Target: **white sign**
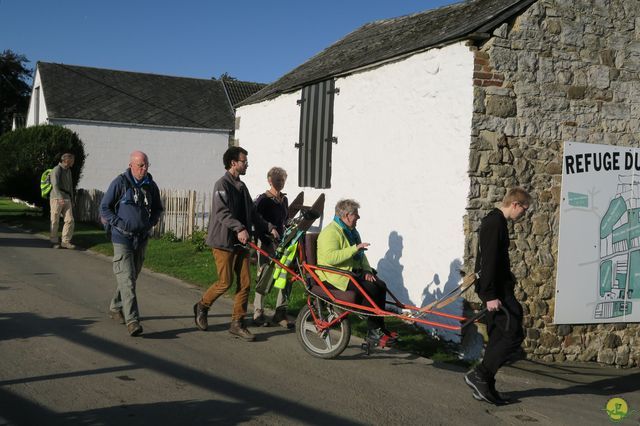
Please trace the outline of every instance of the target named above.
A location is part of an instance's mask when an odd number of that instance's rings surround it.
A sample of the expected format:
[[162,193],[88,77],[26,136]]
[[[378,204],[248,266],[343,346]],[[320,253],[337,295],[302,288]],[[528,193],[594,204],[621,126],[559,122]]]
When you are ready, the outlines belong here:
[[558,263],[554,320],[556,324],[634,322],[640,322],[640,149],[636,148],[566,142],[564,146]]

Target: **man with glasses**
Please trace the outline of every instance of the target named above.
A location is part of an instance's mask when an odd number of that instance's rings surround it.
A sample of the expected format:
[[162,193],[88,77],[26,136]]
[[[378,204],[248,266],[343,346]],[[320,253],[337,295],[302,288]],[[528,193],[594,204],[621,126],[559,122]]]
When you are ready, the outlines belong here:
[[495,376],[499,368],[513,355],[519,350],[524,337],[522,325],[523,321],[523,308],[514,296],[515,278],[510,269],[508,220],[515,221],[524,215],[530,206],[532,198],[524,189],[517,187],[508,191],[500,207],[492,210],[481,222],[479,233],[479,240],[475,271],[479,273],[479,278],[476,284],[476,292],[487,308],[487,331],[489,337],[482,362],[475,368],[465,375],[465,382],[473,389],[473,398],[497,405],[506,404],[510,401],[495,389]]
[[110,305],[111,317],[126,325],[130,336],[139,336],[143,330],[140,324],[136,292],[136,282],[143,264],[148,238],[152,229],[157,223],[163,210],[158,187],[148,172],[149,164],[147,155],[139,150],[130,154],[129,169],[114,179],[104,195],[100,205],[101,221],[109,228],[114,249],[113,268],[117,283],[117,289]]
[[229,331],[232,335],[251,342],[256,338],[245,326],[244,319],[246,315],[251,282],[249,262],[249,251],[238,245],[246,245],[250,240],[253,224],[259,229],[266,229],[278,240],[279,235],[275,227],[264,220],[256,210],[246,185],[240,180],[240,176],[245,175],[248,166],[247,151],[240,147],[229,147],[222,157],[226,173],[214,185],[212,205],[208,227],[208,234],[206,242],[212,249],[218,275],[218,280],[207,289],[200,300],[193,307],[195,322],[199,329],[205,331],[208,327],[208,311],[211,305],[231,287],[234,271],[238,281]]

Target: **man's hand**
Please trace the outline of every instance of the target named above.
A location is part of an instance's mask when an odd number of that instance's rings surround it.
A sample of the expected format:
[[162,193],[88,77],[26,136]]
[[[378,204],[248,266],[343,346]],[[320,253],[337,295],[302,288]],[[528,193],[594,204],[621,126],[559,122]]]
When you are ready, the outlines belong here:
[[370,246],[370,243],[363,243],[365,242],[361,243],[356,246],[358,250],[362,250],[367,249],[368,246]]
[[270,232],[273,237],[276,241],[279,241],[280,237],[279,233],[277,231],[274,227]]
[[371,273],[365,273],[364,275],[364,279],[369,282],[374,282],[376,281],[376,277]]
[[248,243],[250,236],[247,230],[245,229],[241,230],[243,231],[238,232],[237,237],[240,243],[244,245],[245,245]]
[[502,305],[501,301],[498,299],[494,299],[492,300],[486,302],[486,303],[488,311],[496,311],[500,309]]

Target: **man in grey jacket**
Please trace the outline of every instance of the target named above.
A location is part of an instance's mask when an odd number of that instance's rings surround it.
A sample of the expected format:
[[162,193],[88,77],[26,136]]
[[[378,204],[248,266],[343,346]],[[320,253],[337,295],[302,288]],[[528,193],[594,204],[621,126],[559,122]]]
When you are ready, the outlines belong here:
[[249,251],[237,245],[246,245],[250,239],[253,225],[262,230],[268,230],[276,239],[280,237],[274,226],[266,222],[257,212],[246,186],[240,179],[240,175],[245,175],[248,166],[247,151],[239,147],[231,147],[223,154],[223,162],[227,172],[215,184],[213,193],[212,208],[209,221],[207,243],[212,249],[219,279],[208,288],[199,302],[194,305],[195,322],[198,328],[204,331],[209,327],[207,317],[210,306],[231,287],[234,270],[238,281],[229,333],[248,341],[253,341],[256,337],[245,327],[244,320],[246,314],[251,282],[249,263]]
[[[52,188],[50,194],[50,238],[53,248],[58,248],[75,249],[75,245],[70,242],[74,231],[74,220],[72,208],[72,204],[73,184],[71,170],[74,164],[75,156],[70,153],[63,153],[58,165],[54,167],[50,175]],[[62,242],[60,242],[58,234],[60,216],[64,217],[64,223],[62,231]]]

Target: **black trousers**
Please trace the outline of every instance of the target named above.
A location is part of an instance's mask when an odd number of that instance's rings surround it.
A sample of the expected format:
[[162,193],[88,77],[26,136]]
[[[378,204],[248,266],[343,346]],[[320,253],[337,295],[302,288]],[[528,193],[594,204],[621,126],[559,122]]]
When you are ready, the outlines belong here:
[[501,310],[490,312],[486,314],[487,324],[487,328],[489,339],[481,366],[480,371],[491,378],[493,378],[499,369],[509,358],[514,353],[519,349],[524,339],[523,324],[523,308],[513,295],[508,295],[502,302],[503,306],[509,313],[509,321],[507,321],[507,314]]
[[[365,280],[364,276],[357,276],[357,280],[359,284],[363,289],[371,298],[380,309],[385,309],[386,301],[386,294],[387,288],[386,283],[376,276],[376,280],[372,282]],[[379,328],[384,328],[384,317],[376,316],[367,316],[367,326],[368,330]],[[357,294],[356,302],[370,307],[372,306],[351,281],[348,286],[347,290],[352,290]]]

